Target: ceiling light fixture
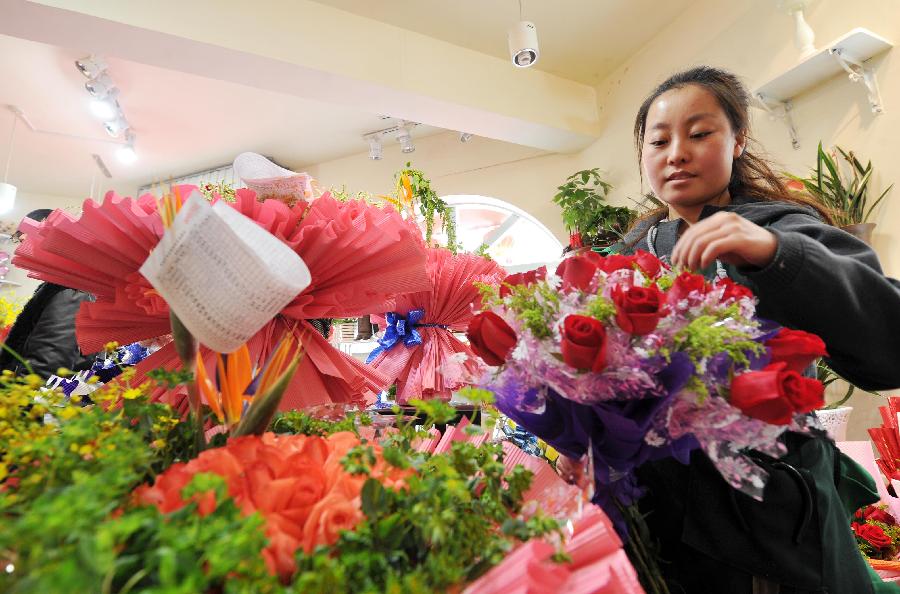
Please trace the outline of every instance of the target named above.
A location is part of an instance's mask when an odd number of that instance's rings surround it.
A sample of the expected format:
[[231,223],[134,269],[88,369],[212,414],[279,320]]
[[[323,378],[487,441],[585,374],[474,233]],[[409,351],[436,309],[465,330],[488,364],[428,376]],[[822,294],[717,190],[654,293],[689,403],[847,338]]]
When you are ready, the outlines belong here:
[[371,133],[363,137],[369,142],[369,158],[372,160],[383,160],[383,146],[380,133]]
[[117,156],[120,162],[126,165],[130,165],[137,161],[137,154],[134,148],[136,136],[130,129],[125,131],[125,139],[126,143],[117,150]]
[[100,98],[104,97],[113,90],[115,86],[107,72],[105,71],[98,76],[90,79],[85,84],[85,89],[94,97]]
[[0,214],[4,214],[10,211],[14,208],[17,190],[16,186],[8,183],[8,177],[12,153],[14,138],[18,116],[13,110],[13,119],[8,148],[7,157],[3,180],[0,184]]
[[473,134],[465,132],[460,132],[459,135],[459,141],[462,143],[467,143],[473,136]]
[[402,121],[401,122],[398,128],[396,137],[401,147],[401,152],[405,154],[413,153],[415,151],[415,147],[410,135],[410,131],[415,124],[410,122]]
[[104,127],[109,135],[114,138],[119,136],[124,131],[129,128],[128,122],[121,114],[117,114],[114,119],[104,122]]
[[92,55],[91,56],[74,61],[78,70],[87,78],[94,78],[107,69],[107,64],[101,59]]
[[117,151],[117,156],[122,163],[130,164],[136,161],[137,155],[134,149],[135,139],[135,134],[125,116],[118,100],[120,91],[116,86],[108,70],[108,66],[100,57],[91,56],[75,61],[76,68],[89,79],[85,82],[84,88],[92,98],[89,104],[90,112],[103,121],[106,132],[113,138],[117,138],[124,133],[125,142]]
[[90,100],[89,104],[91,113],[103,121],[109,121],[114,119],[118,116],[121,109],[116,98],[120,92],[115,88],[103,98],[95,98]]
[[519,0],[519,22],[515,23],[508,31],[508,43],[510,55],[513,65],[519,68],[526,68],[534,65],[537,61],[540,55],[537,35],[534,23],[523,19],[523,15],[522,0]]

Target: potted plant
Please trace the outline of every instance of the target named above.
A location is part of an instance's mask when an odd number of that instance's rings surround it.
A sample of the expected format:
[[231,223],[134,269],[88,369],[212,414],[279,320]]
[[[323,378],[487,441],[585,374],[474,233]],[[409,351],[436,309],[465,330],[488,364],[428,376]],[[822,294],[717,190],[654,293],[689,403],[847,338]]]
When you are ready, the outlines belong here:
[[[836,225],[867,243],[871,244],[871,234],[876,224],[868,221],[874,209],[892,188],[893,184],[885,190],[870,204],[868,195],[873,168],[870,160],[864,167],[852,151],[846,151],[836,146],[832,154],[825,152],[820,141],[818,146],[816,167],[806,179],[788,174],[793,183],[788,185],[794,189],[807,192],[831,211],[832,216]],[[837,154],[844,160],[843,168],[838,159]],[[849,168],[849,174],[841,170]]]
[[622,239],[625,232],[637,216],[636,212],[626,207],[617,207],[606,204],[606,197],[613,186],[602,179],[599,169],[596,168],[577,172],[568,177],[563,185],[559,186],[552,201],[561,207],[563,220],[570,235],[570,247],[594,246],[607,247]]
[[[845,382],[847,386],[846,392],[835,401],[816,411],[816,416],[835,441],[846,441],[846,434],[850,416],[853,410],[853,406],[845,406],[858,387],[854,385],[831,369],[827,364],[820,360],[817,364],[816,370],[817,378],[827,388],[839,380]],[[868,393],[880,397],[880,393],[863,390]]]

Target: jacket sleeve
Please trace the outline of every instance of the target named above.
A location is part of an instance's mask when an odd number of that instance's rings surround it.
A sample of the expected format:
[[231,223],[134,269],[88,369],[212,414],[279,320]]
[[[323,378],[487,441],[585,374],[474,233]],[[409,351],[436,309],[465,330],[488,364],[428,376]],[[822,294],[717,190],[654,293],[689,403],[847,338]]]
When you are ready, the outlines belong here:
[[868,245],[842,230],[824,224],[813,216],[795,213],[782,217],[767,226],[778,238],[778,249],[772,262],[765,269],[741,272],[750,282],[760,300],[759,315],[787,326],[817,334],[825,341],[829,354],[827,361],[836,371],[861,388],[872,390],[890,389],[900,385],[900,282],[883,274],[876,254]]
[[47,379],[61,367],[73,369],[84,359],[77,345],[75,331],[75,317],[82,301],[90,299],[89,294],[67,288],[53,296],[47,303],[28,338],[20,354],[31,364],[33,372]]

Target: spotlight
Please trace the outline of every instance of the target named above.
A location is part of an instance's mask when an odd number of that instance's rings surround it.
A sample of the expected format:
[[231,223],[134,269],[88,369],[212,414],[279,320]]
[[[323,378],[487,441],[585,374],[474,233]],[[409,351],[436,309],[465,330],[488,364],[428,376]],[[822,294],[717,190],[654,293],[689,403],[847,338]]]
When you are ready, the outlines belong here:
[[126,165],[133,164],[137,159],[137,155],[134,148],[135,140],[135,135],[129,128],[125,133],[126,144],[120,147],[117,151],[117,156],[120,162]]
[[85,84],[85,89],[93,96],[99,98],[105,97],[115,89],[115,86],[110,77],[105,72],[98,76],[90,79]]
[[539,51],[538,40],[536,30],[534,23],[527,21],[520,21],[511,27],[508,32],[508,42],[510,54],[514,66],[521,68],[526,68],[535,64],[539,57]]
[[398,128],[396,137],[401,147],[401,152],[407,154],[414,152],[415,148],[410,135],[410,125],[404,121]]
[[107,64],[102,60],[94,56],[89,56],[89,57],[74,61],[78,70],[87,78],[94,78],[96,77],[107,68]]
[[372,160],[381,160],[383,157],[383,147],[381,139],[378,133],[374,133],[363,137],[369,142],[369,158]]
[[108,134],[113,137],[118,137],[120,133],[127,129],[129,127],[128,123],[122,115],[118,115],[115,119],[104,122],[104,126]]
[[470,133],[464,132],[460,132],[459,137],[459,141],[462,143],[466,143],[471,139],[473,135]]
[[113,120],[117,116],[119,109],[118,103],[114,100],[106,99],[100,100],[96,99],[92,99],[89,104],[90,109],[93,115],[102,120],[106,121]]
[[116,98],[119,94],[118,88],[113,88],[103,97],[95,98],[90,100],[89,104],[91,112],[98,118],[104,121],[109,121],[115,119],[120,112],[120,107]]

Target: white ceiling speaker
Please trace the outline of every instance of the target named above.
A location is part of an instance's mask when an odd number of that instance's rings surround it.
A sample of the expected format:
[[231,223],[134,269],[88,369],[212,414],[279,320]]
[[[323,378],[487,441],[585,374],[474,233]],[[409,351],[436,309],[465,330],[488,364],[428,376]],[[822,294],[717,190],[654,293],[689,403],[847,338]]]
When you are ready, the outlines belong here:
[[521,68],[526,68],[534,65],[537,61],[540,55],[536,30],[534,23],[527,21],[519,21],[510,28],[508,32],[508,41],[510,56],[514,66]]

